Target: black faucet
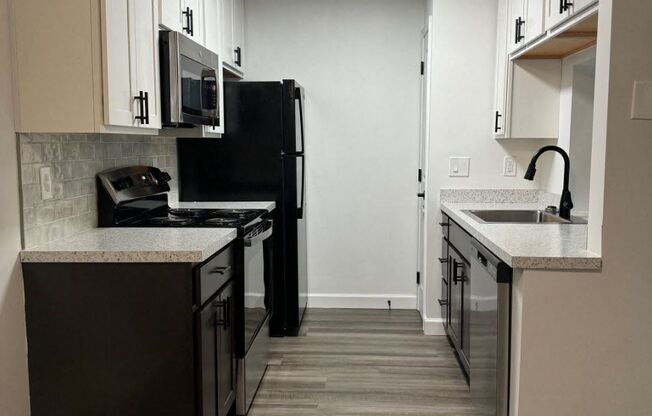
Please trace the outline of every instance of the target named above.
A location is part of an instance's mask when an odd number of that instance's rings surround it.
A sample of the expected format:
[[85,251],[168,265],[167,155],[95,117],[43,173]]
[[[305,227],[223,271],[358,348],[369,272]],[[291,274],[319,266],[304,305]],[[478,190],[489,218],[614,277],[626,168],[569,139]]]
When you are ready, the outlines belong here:
[[573,205],[569,188],[570,166],[570,160],[566,151],[559,147],[550,145],[542,147],[534,156],[531,161],[524,177],[527,180],[533,180],[536,173],[536,163],[539,157],[544,153],[548,151],[555,151],[563,157],[564,161],[564,180],[559,209],[559,216],[570,221],[571,217],[571,212]]

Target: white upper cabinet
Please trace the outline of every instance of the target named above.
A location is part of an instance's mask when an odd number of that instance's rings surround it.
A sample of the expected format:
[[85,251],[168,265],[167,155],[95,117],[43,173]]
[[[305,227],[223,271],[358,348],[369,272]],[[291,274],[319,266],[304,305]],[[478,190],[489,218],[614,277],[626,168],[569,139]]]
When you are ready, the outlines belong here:
[[169,30],[180,32],[182,31],[182,12],[185,2],[184,0],[159,0],[160,25]]
[[182,8],[182,28],[181,32],[192,39],[203,46],[205,43],[205,37],[204,39],[205,29],[204,0],[184,0]]
[[130,0],[102,0],[102,43],[104,54],[103,65],[104,95],[104,123],[108,126],[161,129],[158,47],[158,9],[156,1]]
[[526,23],[527,0],[510,0],[509,5],[509,18],[508,25],[509,29],[508,46],[508,50],[510,53],[518,50],[525,46],[526,34],[527,30]]
[[568,18],[570,15],[570,10],[566,7],[566,3],[571,3],[567,0],[545,0],[546,5],[545,10],[545,29],[548,30],[552,28]]
[[545,2],[548,0],[527,0],[526,8],[525,41],[527,43],[533,42],[545,34],[544,19]]
[[221,57],[222,53],[221,48],[221,36],[220,13],[219,9],[220,5],[218,0],[204,0],[204,30],[205,44],[204,46]]
[[222,42],[222,57],[226,70],[241,77],[244,75],[244,64],[243,60],[245,44],[244,33],[245,15],[244,0],[219,0],[221,5],[220,12],[221,10]]
[[495,138],[500,138],[505,137],[505,131],[507,111],[506,112],[507,92],[507,79],[508,67],[511,63],[508,58],[507,54],[508,30],[507,22],[508,18],[508,0],[499,0],[498,2],[496,50],[496,72],[494,116],[492,130]]

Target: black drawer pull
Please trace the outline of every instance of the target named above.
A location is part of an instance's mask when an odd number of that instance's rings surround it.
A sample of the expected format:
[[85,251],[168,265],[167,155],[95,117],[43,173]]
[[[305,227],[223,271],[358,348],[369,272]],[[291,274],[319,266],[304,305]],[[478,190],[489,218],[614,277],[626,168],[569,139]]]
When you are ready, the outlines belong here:
[[216,274],[223,275],[230,271],[231,267],[232,266],[218,266],[220,267],[216,267],[209,272],[211,274]]
[[438,299],[438,302],[440,306],[448,306],[448,304],[449,304],[447,300]]

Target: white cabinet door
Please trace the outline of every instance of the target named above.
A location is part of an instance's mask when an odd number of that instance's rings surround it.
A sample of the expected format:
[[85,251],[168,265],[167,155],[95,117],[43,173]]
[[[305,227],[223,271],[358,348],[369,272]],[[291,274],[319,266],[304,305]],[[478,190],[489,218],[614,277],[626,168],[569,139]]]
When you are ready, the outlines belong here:
[[596,3],[598,3],[598,0],[574,0],[569,2],[573,4],[569,5],[569,10],[571,14],[575,14],[581,12],[590,6]]
[[499,0],[498,5],[497,24],[496,55],[495,105],[494,110],[494,123],[492,127],[492,132],[496,138],[500,138],[505,137],[505,131],[507,111],[506,112],[508,66],[511,62],[509,61],[507,53],[508,21],[508,0]]
[[219,1],[217,0],[204,0],[204,23],[205,45],[206,48],[219,55],[221,60],[221,31]]
[[204,45],[204,32],[205,28],[204,17],[204,0],[183,0],[181,13],[182,15],[182,28],[181,32],[199,44]]
[[103,0],[102,7],[103,69],[104,121],[107,126],[139,127],[153,129],[161,129],[159,69],[158,40],[158,27],[159,17],[157,0]]
[[182,30],[182,12],[184,0],[159,0],[160,25],[170,30],[181,32]]
[[132,54],[134,47],[134,38],[130,36],[132,32],[133,0],[102,0],[102,7],[103,78],[104,102],[104,121],[105,125],[131,127],[136,125],[134,110],[134,100],[132,80],[132,75],[135,71],[135,61]]
[[244,60],[245,38],[245,13],[244,0],[234,0],[233,9],[233,48],[235,53],[234,62],[240,71],[244,72]]
[[564,0],[545,0],[545,29],[548,30],[556,26],[570,16],[570,9],[566,10],[564,7]]
[[525,28],[526,44],[534,41],[545,34],[544,21],[545,0],[527,0],[527,8]]
[[525,45],[525,34],[527,30],[526,25],[526,0],[510,0],[510,9],[508,25],[509,30],[508,45],[508,50],[510,53],[518,50]]
[[141,91],[147,98],[143,106],[144,114],[140,113],[141,109],[139,100],[135,100],[136,114],[145,115],[145,120],[138,120],[138,125],[143,127],[161,129],[159,66],[158,27],[158,3],[154,0],[131,0],[133,7],[133,25],[135,71],[132,77],[133,93],[134,97],[139,95]]
[[221,18],[222,50],[222,61],[235,68],[234,55],[234,49],[233,44],[234,40],[233,33],[233,28],[234,0],[220,0],[221,6]]

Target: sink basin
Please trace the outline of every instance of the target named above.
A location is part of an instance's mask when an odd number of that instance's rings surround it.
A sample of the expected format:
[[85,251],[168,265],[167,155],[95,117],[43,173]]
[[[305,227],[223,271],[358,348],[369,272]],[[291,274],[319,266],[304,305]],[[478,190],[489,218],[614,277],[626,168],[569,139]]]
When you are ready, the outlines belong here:
[[485,223],[510,223],[533,224],[564,224],[583,223],[583,221],[574,219],[570,221],[562,218],[557,215],[541,210],[463,210],[472,217],[480,222]]

